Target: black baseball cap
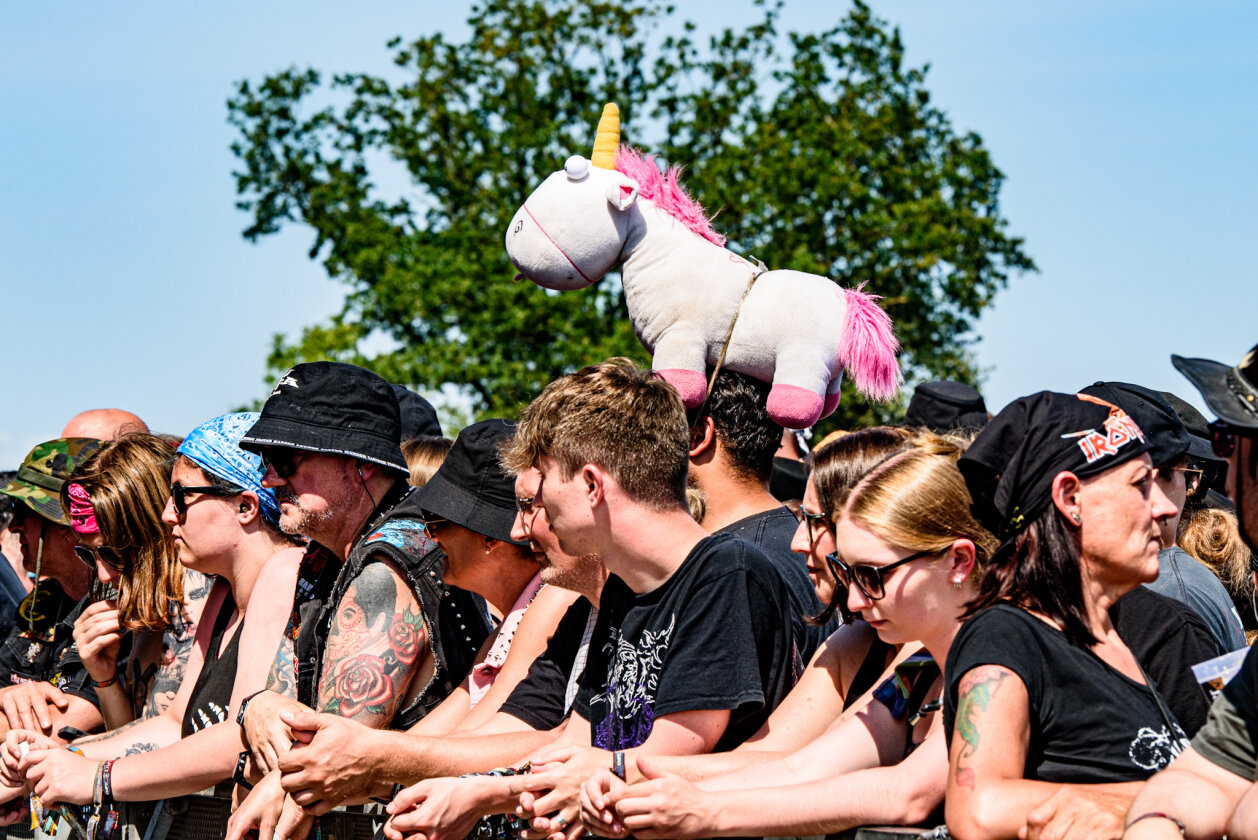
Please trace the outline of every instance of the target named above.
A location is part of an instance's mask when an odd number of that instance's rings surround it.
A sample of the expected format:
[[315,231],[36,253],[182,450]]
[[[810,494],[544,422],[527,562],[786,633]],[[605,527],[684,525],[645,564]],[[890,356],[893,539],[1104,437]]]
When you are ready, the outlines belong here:
[[925,428],[940,433],[963,428],[980,428],[988,422],[987,411],[983,397],[976,389],[963,383],[952,381],[931,381],[918,384],[909,403],[904,420],[904,426]]
[[1172,363],[1199,391],[1209,409],[1220,419],[1232,426],[1258,430],[1258,346],[1254,346],[1234,368],[1212,360],[1196,358],[1187,358],[1176,355],[1171,356]]
[[1133,418],[1143,432],[1150,445],[1149,453],[1154,466],[1159,467],[1170,464],[1188,452],[1190,448],[1190,436],[1184,424],[1172,407],[1160,394],[1142,386],[1120,382],[1097,382],[1079,392],[1098,397],[1120,408]]
[[1065,470],[1082,478],[1104,472],[1148,451],[1150,446],[1138,424],[1120,408],[1097,397],[1084,394],[1070,395],[1045,391],[1017,399],[1000,411],[980,433],[958,462],[972,498],[972,511],[977,521],[1002,540],[1009,540],[1050,507],[1052,479]]
[[421,487],[415,491],[415,502],[426,512],[458,524],[474,532],[525,547],[527,542],[511,539],[511,531],[517,512],[514,480],[504,469],[498,457],[502,446],[514,436],[517,425],[497,418],[478,422],[462,430],[436,473]]
[[267,447],[285,447],[327,454],[333,454],[378,464],[403,475],[409,475],[409,470],[400,448],[401,423],[400,410],[391,383],[369,370],[345,363],[321,361],[296,365],[281,377],[263,407],[259,418],[241,439],[240,448],[255,452]]

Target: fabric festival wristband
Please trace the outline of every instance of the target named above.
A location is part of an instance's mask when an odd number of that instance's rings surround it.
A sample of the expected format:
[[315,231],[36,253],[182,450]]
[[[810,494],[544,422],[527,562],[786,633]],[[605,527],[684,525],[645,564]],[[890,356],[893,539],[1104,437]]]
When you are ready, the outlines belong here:
[[625,756],[623,750],[615,750],[612,755],[612,765],[611,770],[613,774],[623,781],[626,781],[626,775]]
[[98,682],[93,679],[91,681],[93,687],[97,689],[108,687],[118,683],[118,677],[116,673],[113,676],[102,682]]

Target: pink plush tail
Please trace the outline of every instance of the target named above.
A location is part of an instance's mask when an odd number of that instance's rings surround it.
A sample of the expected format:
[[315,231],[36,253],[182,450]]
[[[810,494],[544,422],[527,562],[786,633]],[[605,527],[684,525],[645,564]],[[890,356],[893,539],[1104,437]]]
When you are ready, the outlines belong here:
[[880,401],[887,401],[895,397],[899,389],[900,370],[896,356],[899,346],[893,334],[892,323],[888,315],[876,302],[879,297],[862,292],[863,286],[853,290],[836,290],[845,296],[846,314],[839,346],[839,360],[850,373],[858,390],[869,398]]

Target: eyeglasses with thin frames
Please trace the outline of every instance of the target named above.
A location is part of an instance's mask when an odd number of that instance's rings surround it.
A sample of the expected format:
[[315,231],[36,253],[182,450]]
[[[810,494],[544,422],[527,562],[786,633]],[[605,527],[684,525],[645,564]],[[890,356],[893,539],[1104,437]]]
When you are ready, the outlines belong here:
[[835,553],[826,555],[827,563],[838,581],[849,588],[854,582],[863,595],[871,601],[881,600],[885,595],[885,578],[891,571],[923,557],[936,556],[948,549],[917,552],[885,566],[875,566],[864,564],[848,564]]
[[517,508],[522,517],[530,517],[538,510],[542,508],[541,504],[536,502],[537,497],[541,494],[542,487],[544,483],[544,475],[539,481],[537,489],[532,496],[524,497],[517,496],[515,500]]

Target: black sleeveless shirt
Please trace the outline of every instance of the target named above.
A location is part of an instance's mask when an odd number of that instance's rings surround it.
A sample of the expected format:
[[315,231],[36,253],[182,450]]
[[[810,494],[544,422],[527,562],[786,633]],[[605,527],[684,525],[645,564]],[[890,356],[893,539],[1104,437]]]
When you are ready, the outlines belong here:
[[239,644],[243,628],[243,621],[221,655],[222,639],[236,608],[230,599],[224,599],[216,618],[204,663],[200,672],[182,722],[181,737],[185,737],[227,719],[237,668]]

